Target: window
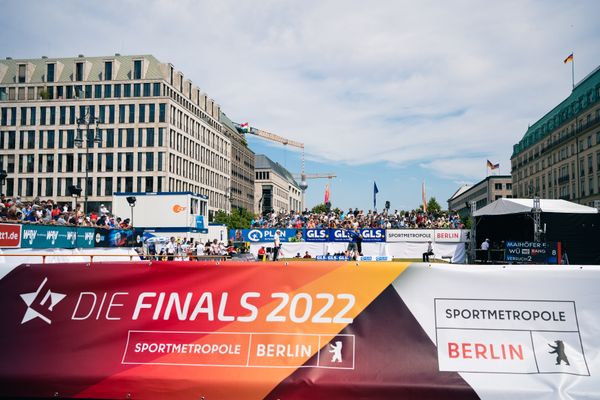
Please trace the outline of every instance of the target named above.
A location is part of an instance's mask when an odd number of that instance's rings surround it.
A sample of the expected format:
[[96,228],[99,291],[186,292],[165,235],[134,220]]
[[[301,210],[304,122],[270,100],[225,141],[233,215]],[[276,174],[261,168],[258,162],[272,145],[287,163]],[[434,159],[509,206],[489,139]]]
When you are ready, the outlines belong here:
[[112,189],[113,185],[113,179],[112,177],[108,177],[106,178],[105,179],[105,196],[111,196],[113,191]]
[[109,119],[108,121],[111,125],[112,124],[115,122],[115,107],[114,105],[110,105],[108,106],[109,110]]
[[54,82],[55,80],[55,64],[53,63],[49,63],[48,65],[47,63],[47,68],[46,81],[49,82]]
[[92,85],[85,85],[85,98],[87,99],[91,99],[92,97]]
[[116,98],[120,98],[121,96],[121,85],[119,84],[115,84],[114,87],[114,97]]
[[151,152],[147,152],[146,155],[146,171],[153,171],[154,167],[153,158],[153,153]]
[[20,123],[22,126],[27,125],[27,107],[21,107],[20,110]]
[[106,129],[106,147],[112,148],[113,146],[114,148],[114,129]]
[[153,177],[150,176],[145,178],[145,192],[153,192]]
[[46,107],[41,107],[40,110],[40,125],[45,125],[46,123]]
[[159,122],[165,122],[166,118],[166,104],[162,103],[164,104],[159,104]]
[[134,129],[132,128],[128,128],[126,132],[126,147],[133,147],[134,145]]
[[19,64],[18,67],[18,83],[25,83],[26,81],[26,64]]
[[47,154],[46,172],[54,172],[54,155],[50,154],[48,156]]
[[112,85],[108,84],[105,84],[104,87],[104,97],[107,98],[111,98],[112,96]]
[[67,107],[65,106],[61,106],[59,112],[60,113],[59,117],[59,121],[60,125],[65,125],[66,123],[66,115]]
[[144,123],[146,118],[145,117],[146,104],[139,104],[139,113],[138,120],[140,123]]
[[76,120],[75,111],[76,110],[75,106],[70,106],[69,109],[69,124],[73,125],[74,123],[75,125],[75,118]]
[[146,133],[146,146],[149,147],[153,147],[154,145],[154,129],[152,128],[147,128]]
[[106,119],[105,117],[106,111],[106,106],[104,105],[100,105],[99,108],[99,119],[100,123],[105,123]]
[[[125,170],[128,171],[133,171],[134,169],[133,153],[131,152],[127,152],[129,153],[125,153]],[[131,189],[127,189],[128,192],[132,191]]]
[[[157,167],[157,171],[162,171],[163,169],[163,162],[164,154],[163,152],[159,152],[158,154]],[[159,190],[160,192],[160,189]]]
[[55,144],[55,131],[53,130],[49,130],[47,133],[47,148],[51,149],[54,148]]
[[94,90],[94,98],[96,98],[97,99],[102,97],[102,85],[95,85]]
[[105,154],[106,164],[106,171],[109,172],[113,171],[113,167],[114,159],[113,153],[107,153]]
[[125,123],[125,114],[126,106],[122,104],[120,105],[119,106],[119,123]]
[[131,97],[131,84],[123,84],[123,93],[124,91],[123,97]]
[[56,123],[56,107],[50,107],[50,125],[55,125]]
[[34,149],[35,147],[35,131],[28,131],[27,134],[27,149]]
[[130,104],[129,107],[129,123],[135,123],[135,104]]
[[142,79],[142,60],[134,60],[134,64],[133,79]]
[[141,95],[141,85],[139,84],[134,84],[134,97],[140,97]]
[[154,83],[153,86],[153,96],[160,96],[161,94],[161,84],[159,83]]
[[105,61],[104,66],[104,80],[112,80],[113,72],[113,62],[111,61]]
[[143,86],[143,95],[144,97],[148,97],[151,96],[151,84],[149,83],[144,83]]
[[76,64],[75,77],[75,81],[83,81],[84,75],[84,63],[82,62],[77,62]]
[[149,118],[148,122],[153,123],[155,122],[155,104],[149,104]]

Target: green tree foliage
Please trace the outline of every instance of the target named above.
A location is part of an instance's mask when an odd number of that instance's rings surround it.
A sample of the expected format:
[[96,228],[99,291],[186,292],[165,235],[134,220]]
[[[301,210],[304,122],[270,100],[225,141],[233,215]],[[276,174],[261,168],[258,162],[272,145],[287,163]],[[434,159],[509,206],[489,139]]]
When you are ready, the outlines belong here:
[[228,229],[247,229],[251,227],[251,222],[254,218],[254,215],[245,209],[233,208],[230,214],[220,210],[216,213],[214,218],[214,222],[218,224],[223,224],[227,225]]
[[321,213],[325,213],[326,211],[326,205],[322,203],[317,205],[312,208],[311,212],[315,214]]
[[435,198],[436,197],[431,197],[428,202],[427,205],[427,211],[430,213],[438,213],[442,210],[440,205]]

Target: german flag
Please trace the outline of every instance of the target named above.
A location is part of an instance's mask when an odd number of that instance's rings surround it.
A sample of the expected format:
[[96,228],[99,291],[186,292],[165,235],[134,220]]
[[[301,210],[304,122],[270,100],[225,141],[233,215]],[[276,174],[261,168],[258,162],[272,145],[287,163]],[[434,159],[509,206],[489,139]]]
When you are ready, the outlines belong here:
[[573,53],[570,54],[570,55],[565,58],[564,62],[565,64],[569,62],[573,62]]

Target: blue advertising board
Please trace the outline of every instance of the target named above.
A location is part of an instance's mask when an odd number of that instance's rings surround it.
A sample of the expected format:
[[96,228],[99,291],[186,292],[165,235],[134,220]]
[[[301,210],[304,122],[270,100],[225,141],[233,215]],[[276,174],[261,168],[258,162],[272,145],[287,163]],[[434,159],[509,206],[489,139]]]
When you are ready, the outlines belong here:
[[95,229],[90,227],[61,226],[51,225],[23,225],[22,232],[21,248],[90,248],[94,247],[95,241]]
[[[280,238],[281,242],[351,242],[351,237],[350,230],[342,229],[279,229],[281,233]],[[276,229],[237,229],[235,230],[230,230],[229,238],[236,242],[249,242],[253,243],[264,242],[272,242]],[[385,229],[362,228],[360,232],[365,243],[381,242],[385,242],[386,238]]]
[[517,241],[507,241],[505,245],[505,261],[542,264],[558,264],[560,257],[560,245],[556,242],[539,242]]
[[[118,229],[114,229],[96,228],[95,231],[95,238],[94,236],[95,247],[129,247],[133,246],[132,239],[134,233],[132,230]],[[140,235],[142,233],[137,233]]]

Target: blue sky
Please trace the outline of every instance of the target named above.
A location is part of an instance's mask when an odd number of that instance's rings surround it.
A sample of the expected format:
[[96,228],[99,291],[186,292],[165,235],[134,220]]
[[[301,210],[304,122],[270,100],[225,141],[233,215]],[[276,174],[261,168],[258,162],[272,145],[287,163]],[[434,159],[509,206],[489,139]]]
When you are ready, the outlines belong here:
[[[428,196],[435,196],[442,205],[461,184],[477,182],[486,176],[486,160],[501,164],[500,173],[509,174],[512,147],[532,124],[571,93],[571,68],[562,60],[574,50],[576,82],[600,65],[600,1],[452,1],[384,1],[372,2],[344,1],[173,1],[169,0],[47,1],[3,0],[0,16],[0,56],[20,58],[123,54],[153,54],[162,62],[170,62],[217,102],[233,121],[243,122],[306,144],[306,173],[335,173],[339,177],[332,182],[331,197],[334,207],[371,209],[373,181],[379,186],[378,206],[389,200],[393,208],[412,209],[420,203],[422,179]],[[255,153],[265,154],[294,172],[301,172],[300,156],[294,149],[250,138],[249,142]],[[305,203],[310,207],[323,201],[326,180],[310,180]]]

